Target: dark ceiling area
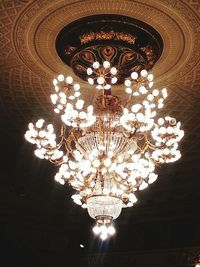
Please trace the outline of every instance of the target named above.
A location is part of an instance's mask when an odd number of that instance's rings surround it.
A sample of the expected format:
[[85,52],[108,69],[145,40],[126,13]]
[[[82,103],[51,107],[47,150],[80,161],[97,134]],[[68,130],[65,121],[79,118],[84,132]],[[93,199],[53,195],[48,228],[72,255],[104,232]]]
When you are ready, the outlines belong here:
[[[200,111],[200,55],[199,51],[200,5],[199,1],[137,1],[109,1],[40,1],[0,0],[0,32],[1,36],[0,49],[1,53],[0,66],[0,183],[0,266],[4,267],[11,266],[49,267],[54,266],[114,266],[169,267],[193,266],[200,252]],[[137,194],[138,201],[134,207],[123,210],[121,215],[116,222],[116,235],[112,238],[105,242],[99,241],[92,233],[93,220],[88,216],[87,211],[74,204],[71,198],[74,190],[67,186],[62,186],[53,180],[57,169],[47,161],[36,158],[33,152],[34,148],[24,140],[24,136],[28,123],[41,117],[49,119],[57,125],[60,119],[53,114],[53,108],[50,103],[51,81],[61,65],[63,71],[65,66],[58,57],[52,62],[52,56],[56,55],[55,42],[50,45],[44,42],[43,38],[55,40],[56,34],[68,23],[67,19],[61,26],[61,17],[57,20],[59,12],[73,20],[72,13],[76,19],[86,16],[92,7],[92,15],[106,12],[127,15],[140,20],[141,7],[144,15],[148,13],[145,22],[153,25],[156,16],[167,17],[168,25],[172,35],[176,36],[175,27],[170,28],[171,21],[181,18],[177,23],[177,32],[181,32],[180,36],[188,33],[188,40],[183,35],[184,46],[180,41],[179,47],[169,63],[167,59],[167,52],[168,38],[166,33],[159,30],[159,24],[157,29],[163,39],[164,45],[164,54],[157,69],[160,82],[168,85],[170,91],[165,111],[180,120],[185,133],[181,146],[182,157],[179,161],[162,166],[159,170],[159,179],[145,190]],[[177,41],[170,42],[169,49],[175,49],[179,37],[177,33]],[[162,61],[166,68],[171,65],[171,72],[162,66]],[[176,55],[178,64],[172,63]],[[52,30],[45,28],[48,23]],[[45,48],[45,44],[49,48],[49,52]],[[181,49],[185,50],[179,55]],[[54,22],[59,24],[54,27]],[[34,36],[34,42],[30,36]]]

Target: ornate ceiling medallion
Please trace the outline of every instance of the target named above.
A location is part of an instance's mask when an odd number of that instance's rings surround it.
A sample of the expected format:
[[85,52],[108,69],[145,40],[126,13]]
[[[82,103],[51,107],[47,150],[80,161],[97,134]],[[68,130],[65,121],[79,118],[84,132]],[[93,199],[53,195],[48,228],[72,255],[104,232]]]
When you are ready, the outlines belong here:
[[[163,42],[161,37],[158,32],[149,25],[141,21],[129,17],[117,15],[94,15],[96,16],[85,17],[74,22],[64,27],[59,33],[56,40],[56,49],[58,54],[62,60],[64,62],[72,68],[76,75],[85,81],[88,78],[87,69],[94,62],[100,62],[109,61],[111,65],[118,69],[117,78],[117,84],[123,83],[125,78],[129,77],[132,72],[139,71],[144,68],[148,70],[152,68],[155,63],[161,56],[163,48]],[[98,69],[99,73],[103,71],[103,69]]]

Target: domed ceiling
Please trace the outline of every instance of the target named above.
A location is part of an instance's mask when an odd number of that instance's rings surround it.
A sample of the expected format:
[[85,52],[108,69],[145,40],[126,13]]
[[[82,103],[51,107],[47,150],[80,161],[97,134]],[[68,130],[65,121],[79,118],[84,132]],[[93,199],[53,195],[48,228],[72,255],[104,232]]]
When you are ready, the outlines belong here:
[[[169,96],[166,102],[164,113],[174,116],[180,121],[185,132],[185,136],[181,144],[182,156],[179,162],[169,167],[163,167],[163,175],[166,181],[153,189],[150,188],[152,203],[150,213],[147,198],[139,197],[143,207],[139,213],[143,214],[156,213],[153,207],[163,207],[171,198],[171,206],[175,202],[191,203],[191,206],[199,201],[198,192],[200,187],[198,174],[199,168],[200,128],[200,23],[199,15],[200,11],[199,1],[190,0],[139,0],[135,1],[123,0],[81,0],[77,1],[71,0],[38,0],[34,1],[22,0],[0,1],[0,32],[1,36],[0,49],[1,53],[0,62],[0,134],[10,150],[9,139],[16,143],[20,142],[26,129],[28,122],[40,117],[51,118],[56,122],[60,118],[53,115],[53,109],[49,97],[52,90],[52,79],[60,73],[76,76],[76,80],[81,84],[82,92],[88,102],[93,103],[94,93],[88,88],[87,83],[74,74],[71,68],[61,60],[56,50],[56,39],[60,31],[67,25],[84,17],[103,14],[123,15],[143,22],[154,28],[162,38],[163,44],[163,50],[161,55],[152,70],[157,86],[168,87]],[[115,89],[116,94],[123,95],[123,91],[118,84]],[[128,212],[137,213],[138,207]],[[175,194],[173,187],[180,188]],[[192,201],[187,195],[189,191],[190,198],[193,192]],[[159,195],[165,189],[165,194]],[[191,189],[190,181],[194,185]]]

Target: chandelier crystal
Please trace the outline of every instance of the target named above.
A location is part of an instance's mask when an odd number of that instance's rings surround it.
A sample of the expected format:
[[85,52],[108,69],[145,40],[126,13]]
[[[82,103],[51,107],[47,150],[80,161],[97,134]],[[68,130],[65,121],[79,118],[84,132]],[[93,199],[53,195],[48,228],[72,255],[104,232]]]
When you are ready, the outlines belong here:
[[167,88],[160,89],[154,88],[153,74],[144,69],[132,72],[130,76],[124,80],[124,92],[128,98],[124,101],[111,93],[112,86],[117,82],[118,69],[108,61],[99,62],[95,61],[91,66],[87,68],[88,82],[90,87],[99,90],[99,94],[94,105],[88,105],[82,94],[80,84],[74,82],[73,77],[61,74],[53,80],[54,92],[51,96],[51,100],[54,107],[54,111],[60,115],[63,124],[59,135],[57,135],[52,124],[46,123],[43,119],[39,119],[35,124],[29,123],[25,138],[36,146],[35,155],[40,158],[48,160],[59,167],[55,180],[63,185],[68,182],[77,192],[71,197],[75,203],[88,210],[89,215],[97,221],[92,231],[103,240],[115,233],[113,222],[121,213],[122,208],[132,207],[137,201],[135,193],[144,189],[157,180],[156,168],[161,164],[173,162],[182,157],[177,145],[184,135],[180,122],[169,116],[160,119],[157,112],[163,108],[167,93]]

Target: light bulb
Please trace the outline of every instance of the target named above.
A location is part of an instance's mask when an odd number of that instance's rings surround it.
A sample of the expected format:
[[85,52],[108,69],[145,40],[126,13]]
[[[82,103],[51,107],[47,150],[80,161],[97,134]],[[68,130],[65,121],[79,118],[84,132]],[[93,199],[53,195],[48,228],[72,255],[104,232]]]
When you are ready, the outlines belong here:
[[59,74],[57,78],[58,80],[59,81],[64,81],[64,75],[60,74],[60,76]]
[[108,234],[101,234],[100,237],[102,240],[102,241],[106,240],[108,236],[106,235]]
[[147,183],[143,181],[141,185],[139,186],[139,190],[143,190],[148,187],[148,184]]
[[162,135],[166,134],[167,131],[165,127],[161,127],[159,131],[161,135],[162,133]]
[[78,109],[82,109],[84,105],[84,100],[79,99],[76,103],[76,108]]
[[81,119],[85,119],[87,115],[85,112],[80,112],[79,115],[80,120]]
[[91,68],[87,68],[87,74],[90,75],[92,74],[92,69]]
[[33,130],[34,126],[33,123],[29,123],[28,126],[29,129],[32,130]]
[[132,203],[136,203],[137,201],[137,200],[136,196],[132,193],[129,194],[129,199]]
[[111,79],[111,83],[114,84],[116,83],[118,79],[116,78],[118,77],[114,77]]
[[128,86],[125,90],[126,93],[131,94],[132,93],[132,89],[129,87]]
[[136,115],[136,119],[140,122],[144,122],[144,115],[141,113],[137,113]]
[[164,104],[163,103],[159,103],[158,105],[158,109],[160,109],[164,107]]
[[139,88],[139,92],[142,94],[144,94],[148,92],[148,91],[145,86],[140,86]]
[[76,203],[78,205],[82,206],[82,202],[78,199],[73,199],[74,203]]
[[43,119],[39,119],[36,123],[36,127],[38,128],[42,128],[43,124],[44,124],[44,120]]
[[117,69],[114,67],[112,67],[110,71],[112,75],[116,75],[117,73]]
[[158,123],[161,127],[164,123],[164,119],[163,118],[159,118],[158,121]]
[[131,78],[134,80],[138,78],[138,73],[136,72],[132,72],[131,74]]
[[158,96],[159,95],[159,91],[156,89],[155,88],[152,92],[153,96]]
[[154,98],[155,97],[151,94],[150,93],[147,97],[148,102],[149,101],[152,101]]
[[153,81],[153,74],[149,74],[147,77],[148,81],[151,81],[149,82]]
[[97,61],[93,63],[93,67],[94,69],[98,69],[100,66],[99,61],[98,63]]
[[92,230],[93,230],[93,231],[97,236],[100,232],[100,229],[98,225],[95,225]]
[[142,77],[147,77],[148,73],[145,69],[143,69],[140,74],[141,74]]
[[150,89],[151,87],[152,89],[153,83],[154,85],[153,81],[148,83]]
[[78,84],[74,84],[74,86],[73,86],[75,91],[81,90],[80,89],[80,84],[76,83]]
[[104,68],[109,68],[110,67],[110,63],[108,61],[104,61],[103,64]]
[[112,225],[110,226],[109,226],[107,230],[110,235],[116,234],[114,233],[116,232],[114,227]]
[[99,90],[103,89],[103,86],[98,84],[98,85],[95,87]]
[[94,84],[94,80],[92,78],[88,78],[88,82],[91,86],[92,85]]
[[54,111],[55,113],[59,113],[61,111],[57,108],[55,108]]
[[124,85],[128,87],[131,86],[131,81],[129,80],[125,80],[124,84],[126,84]]
[[92,105],[89,105],[87,109],[88,113],[92,113],[94,108],[93,107]]
[[58,82],[57,79],[54,79],[53,82],[54,86],[56,86]]
[[112,87],[111,86],[110,84],[106,84],[104,87],[104,89],[108,90]]
[[101,85],[105,82],[105,81],[104,77],[98,77],[97,79],[97,83]]
[[72,84],[73,82],[73,78],[71,76],[67,76],[66,79],[66,81],[68,84]]
[[101,225],[100,228],[101,233],[107,235],[108,231],[107,232],[107,227],[105,225]]
[[98,168],[100,165],[100,161],[97,159],[92,162],[92,163],[94,167]]
[[165,88],[162,89],[162,94],[165,99],[168,95],[167,90],[166,88]]
[[151,173],[150,172],[149,177],[148,183],[151,184],[157,180],[158,175],[153,173]]
[[56,94],[51,94],[51,96],[50,97],[53,104],[56,104],[58,97]]

